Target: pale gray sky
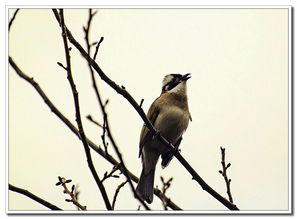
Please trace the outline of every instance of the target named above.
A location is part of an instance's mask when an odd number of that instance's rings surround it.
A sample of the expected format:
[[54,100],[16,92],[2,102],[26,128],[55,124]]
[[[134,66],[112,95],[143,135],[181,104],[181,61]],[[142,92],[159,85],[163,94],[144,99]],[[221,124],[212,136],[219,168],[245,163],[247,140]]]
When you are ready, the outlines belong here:
[[[223,196],[227,197],[224,180],[218,171],[221,167],[220,160],[220,146],[226,147],[226,161],[233,163],[228,170],[234,202],[241,210],[287,210],[289,197],[288,154],[288,23],[289,8],[279,9],[99,9],[91,27],[91,38],[93,42],[104,36],[98,56],[98,64],[108,76],[120,85],[124,85],[133,97],[139,101],[144,98],[143,108],[147,111],[151,103],[160,94],[162,78],[169,73],[191,73],[192,77],[188,82],[189,105],[193,120],[190,124],[181,145],[181,153],[208,184]],[[55,186],[58,176],[69,178],[79,185],[81,191],[80,200],[90,210],[104,210],[104,203],[88,168],[82,144],[69,130],[48,108],[30,85],[18,77],[13,70],[9,67],[9,183],[26,189],[67,210],[76,210],[71,204],[64,201],[66,197],[60,188]],[[58,66],[57,62],[65,63],[63,44],[60,29],[50,9],[24,9],[19,12],[9,34],[9,53],[22,70],[37,81],[58,108],[75,123],[75,116],[71,91],[66,76],[66,72]],[[113,134],[121,149],[127,168],[139,176],[141,169],[141,162],[138,158],[138,147],[139,135],[143,122],[129,103],[99,79],[98,84],[103,97],[110,99],[107,109]],[[162,170],[158,163],[154,184],[161,186],[160,175],[166,179],[174,177],[168,196],[177,204],[185,210],[227,210],[224,206],[202,189],[175,158],[166,169]],[[98,121],[102,120],[91,83],[90,76],[86,63],[71,44],[72,66],[74,77],[80,96],[82,116],[90,114]],[[82,26],[86,24],[88,13],[87,9],[64,10],[66,24],[78,41],[85,45]],[[16,193],[9,192],[9,210],[48,210],[40,205]],[[116,210],[136,210],[138,205],[127,184],[120,192],[116,206]],[[84,118],[83,122],[87,135],[95,142],[100,144],[102,131]],[[92,155],[100,177],[112,167],[95,153]],[[119,179],[109,179],[105,185],[111,199],[117,186],[124,180],[124,176]],[[150,206],[157,210],[162,210],[162,205],[157,197]]]

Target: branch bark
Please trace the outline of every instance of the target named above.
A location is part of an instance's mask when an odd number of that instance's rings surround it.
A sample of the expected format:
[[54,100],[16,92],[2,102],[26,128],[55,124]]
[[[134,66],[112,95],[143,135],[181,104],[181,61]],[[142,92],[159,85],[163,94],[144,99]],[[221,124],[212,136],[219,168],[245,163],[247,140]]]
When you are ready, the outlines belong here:
[[[33,77],[30,77],[23,72],[14,61],[10,56],[9,59],[9,63],[11,66],[19,76],[30,84],[36,91],[41,97],[45,103],[50,109],[68,128],[80,139],[81,139],[81,137],[79,133],[79,131],[70,121],[53,103],[48,97],[39,85],[34,79]],[[92,149],[103,157],[110,163],[115,166],[120,164],[114,157],[108,154],[89,139],[86,137],[87,142],[88,144]],[[174,210],[182,210],[179,206],[169,199],[167,197],[167,200],[168,206]],[[129,175],[134,182],[138,182],[139,178],[133,174],[133,173],[128,170],[127,169]],[[160,190],[155,188],[154,192],[161,200],[161,192]]]
[[221,175],[222,175],[224,179],[226,184],[228,197],[230,202],[233,203],[233,200],[230,187],[231,180],[232,179],[228,178],[227,174],[227,170],[231,165],[231,163],[228,163],[226,166],[225,157],[225,148],[220,147],[221,151],[221,159],[222,171],[219,171]]
[[73,184],[71,190],[69,190],[66,184],[71,182],[73,180],[68,179],[67,181],[64,177],[60,177],[59,175],[58,180],[59,178],[59,182],[56,183],[56,187],[57,186],[61,185],[63,188],[64,189],[63,192],[69,195],[71,199],[65,199],[65,201],[70,202],[71,202],[76,206],[78,210],[87,210],[87,206],[84,206],[80,204],[78,200],[78,196],[79,192],[78,193],[74,185]]
[[[126,90],[124,86],[119,86],[106,75],[95,61],[88,54],[83,48],[75,39],[70,32],[67,27],[65,27],[69,41],[71,42],[86,60],[89,64],[90,63],[95,70],[99,75],[104,82],[105,82],[111,87],[119,94],[123,96],[133,107],[137,112],[143,120],[146,125],[146,127],[150,130],[153,135],[156,135],[160,142],[164,144],[167,148],[179,161],[191,175],[194,180],[201,186],[201,188],[207,192],[229,209],[232,210],[239,210],[236,205],[235,205],[226,199],[209,186],[199,175],[183,157],[178,151],[176,151],[175,147],[171,144],[161,135],[157,135],[157,130],[153,126],[147,117],[143,110],[134,99]],[[56,14],[54,10],[57,21],[60,22]]]
[[14,186],[10,184],[9,185],[9,190],[22,194],[30,198],[46,207],[52,210],[62,210],[62,209],[39,197],[35,195],[27,190]]
[[100,191],[106,207],[108,210],[112,210],[112,207],[108,198],[105,188],[101,182],[99,178],[93,163],[90,151],[83,127],[81,118],[79,101],[78,92],[76,89],[76,86],[72,76],[71,65],[69,50],[67,39],[67,34],[65,28],[64,20],[63,9],[60,9],[60,24],[62,31],[62,36],[63,40],[67,66],[66,65],[67,73],[67,77],[69,81],[73,95],[74,102],[76,114],[76,120],[83,145],[84,147],[88,165],[91,172]]
[[13,23],[13,20],[14,22],[16,16],[20,9],[18,9],[14,12],[13,16],[9,22],[8,29],[9,31],[11,27]]
[[[115,141],[111,133],[110,124],[109,126],[108,118],[107,114],[105,110],[105,105],[107,104],[103,104],[103,102],[97,87],[95,78],[94,73],[92,67],[90,63],[88,63],[92,78],[92,82],[95,93],[101,109],[103,116],[104,123],[103,128],[103,133],[102,138],[104,145],[106,145],[105,140],[105,132],[106,130],[108,136],[117,155],[119,159],[121,164],[120,168],[126,177],[129,184],[134,195],[140,202],[145,208],[146,210],[150,210],[150,209],[147,204],[143,201],[139,195],[137,194],[130,177],[128,173],[127,168],[125,164],[121,154]],[[89,40],[89,32],[92,19],[96,12],[92,13],[92,9],[89,9],[89,17],[88,22],[86,27],[84,27],[86,44],[87,44],[88,54],[90,57],[90,50],[91,46]],[[105,150],[107,154],[107,146],[105,146]],[[96,52],[98,52],[98,49],[96,49]],[[56,13],[55,10],[54,13]]]

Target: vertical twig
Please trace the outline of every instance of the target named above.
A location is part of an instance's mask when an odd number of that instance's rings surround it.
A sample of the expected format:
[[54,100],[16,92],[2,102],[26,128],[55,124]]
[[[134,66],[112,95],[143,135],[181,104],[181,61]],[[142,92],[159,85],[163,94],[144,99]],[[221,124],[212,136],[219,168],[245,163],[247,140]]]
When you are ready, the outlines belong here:
[[[101,97],[97,87],[93,69],[92,70],[91,60],[89,60],[88,65],[89,63],[89,67],[91,74],[93,87],[96,94],[97,99],[100,106],[104,121],[103,128],[103,136],[102,140],[104,141],[105,132],[106,132],[108,137],[110,140],[117,155],[120,160],[121,166],[123,168],[120,168],[126,177],[134,195],[148,211],[150,209],[147,205],[136,192],[130,177],[128,173],[128,171],[124,163],[122,156],[114,139],[111,133],[110,126],[109,127],[108,117],[106,112],[105,107],[108,102],[107,101],[104,105]],[[92,11],[90,9],[89,11],[89,20],[87,24],[87,27],[84,27],[85,32],[86,36],[85,37],[87,45],[88,51],[88,55],[90,58],[90,50],[89,35],[90,26],[93,15]],[[103,41],[99,40],[102,41],[98,43],[100,43]]]
[[81,119],[80,109],[79,102],[78,94],[72,75],[70,58],[69,49],[67,41],[67,34],[65,28],[64,20],[63,9],[60,9],[60,13],[59,16],[60,20],[60,24],[62,31],[62,36],[64,44],[64,48],[65,52],[67,67],[66,65],[67,73],[67,77],[69,81],[72,91],[74,100],[76,115],[76,121],[78,126],[79,132],[85,151],[87,159],[88,165],[94,178],[101,193],[105,204],[108,210],[112,210],[111,205],[110,203],[105,189],[99,178],[93,163],[90,151],[86,137],[84,131]]
[[104,39],[104,37],[101,37],[98,43],[97,44],[93,58],[95,60],[96,60],[97,54],[100,46]]
[[227,192],[229,199],[230,202],[233,203],[233,200],[230,187],[231,179],[228,178],[227,174],[227,170],[231,165],[231,163],[228,163],[226,166],[225,159],[225,148],[220,147],[221,151],[221,160],[222,170],[219,171],[219,172],[223,177],[225,181],[227,189]]
[[162,176],[160,177],[162,184],[162,198],[163,196],[162,200],[162,204],[164,208],[164,210],[168,210],[168,204],[167,200],[168,201],[165,197],[166,197],[165,194],[167,190],[168,190],[171,185],[171,183],[173,179],[172,177],[168,180],[166,182]]

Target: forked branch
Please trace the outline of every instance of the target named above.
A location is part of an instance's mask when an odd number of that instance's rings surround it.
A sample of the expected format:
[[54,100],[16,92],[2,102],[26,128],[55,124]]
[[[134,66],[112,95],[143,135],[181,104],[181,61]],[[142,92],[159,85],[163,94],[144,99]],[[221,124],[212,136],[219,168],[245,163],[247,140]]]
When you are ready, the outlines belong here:
[[[71,122],[54,104],[49,98],[40,86],[34,79],[34,78],[29,76],[22,71],[10,56],[9,59],[9,63],[18,75],[32,86],[40,96],[48,107],[80,140],[81,138],[79,131]],[[115,166],[117,165],[121,165],[114,157],[109,154],[106,154],[104,150],[103,150],[99,147],[92,141],[88,138],[86,138],[88,145],[96,152],[102,156],[106,160],[110,163]],[[182,210],[179,206],[172,201],[167,198],[168,200],[167,202],[169,207],[173,209],[174,210]],[[139,178],[135,176],[136,175],[129,171],[128,172],[123,174],[129,174],[129,175],[134,182],[138,182]],[[155,188],[154,192],[161,200],[161,192],[160,190]]]
[[71,186],[71,188],[70,190],[67,186],[67,184],[73,181],[69,179],[67,181],[64,177],[60,177],[59,175],[58,180],[59,180],[56,184],[56,186],[60,186],[61,185],[64,189],[63,191],[64,193],[69,195],[70,197],[70,199],[65,199],[66,202],[72,202],[78,209],[79,210],[87,210],[87,206],[84,206],[80,204],[78,200],[78,196],[79,192],[77,191],[77,187],[74,185]]
[[67,73],[67,78],[71,87],[72,92],[74,101],[76,116],[76,120],[81,138],[84,148],[87,159],[88,165],[91,172],[100,191],[107,209],[112,211],[112,208],[105,189],[100,179],[99,178],[93,163],[91,155],[90,150],[85,134],[83,127],[81,118],[79,101],[78,92],[76,89],[76,86],[72,76],[70,57],[69,49],[67,39],[67,33],[65,29],[63,10],[61,9],[59,14],[60,20],[60,24],[62,31],[62,36],[63,40],[67,67],[66,65]]
[[[147,128],[149,129],[152,134],[157,136],[161,143],[163,143],[167,148],[179,161],[191,175],[194,180],[198,182],[202,189],[206,191],[230,210],[239,210],[236,205],[235,205],[226,199],[218,193],[206,183],[192,167],[184,158],[181,154],[176,151],[174,146],[167,141],[162,135],[157,135],[157,131],[147,117],[144,111],[125,88],[123,85],[119,86],[106,75],[95,61],[89,55],[83,48],[75,39],[72,35],[70,31],[65,27],[69,41],[75,46],[77,50],[79,50],[81,54],[99,75],[103,81],[104,81],[118,93],[124,97],[133,107],[138,113],[145,123]],[[58,15],[55,10],[53,10],[58,22],[60,22]]]

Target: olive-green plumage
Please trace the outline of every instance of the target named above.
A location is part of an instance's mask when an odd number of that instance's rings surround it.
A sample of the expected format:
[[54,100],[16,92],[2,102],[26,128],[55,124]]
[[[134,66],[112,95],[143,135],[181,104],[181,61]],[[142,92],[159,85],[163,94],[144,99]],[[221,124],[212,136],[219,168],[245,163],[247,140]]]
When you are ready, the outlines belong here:
[[[183,75],[171,74],[166,76],[163,81],[163,86],[161,95],[153,102],[147,114],[148,118],[161,135],[167,139],[171,143],[177,147],[179,146],[182,136],[188,126],[189,120],[191,120],[191,116],[189,112],[186,90],[186,82],[189,78],[189,74]],[[162,157],[162,167],[165,168],[169,163],[173,156],[159,140],[152,135],[145,125],[144,125],[141,131],[139,147],[139,155],[142,159],[142,163],[143,167],[139,182],[136,189],[138,193],[143,199],[149,203],[153,202],[154,175],[157,162],[161,154]]]

